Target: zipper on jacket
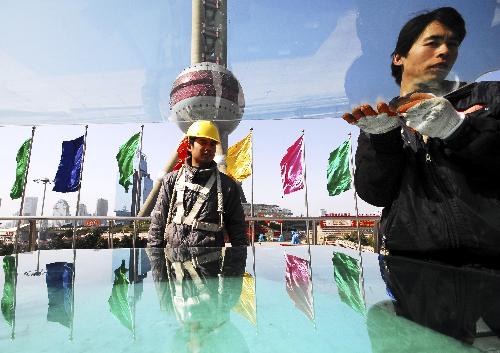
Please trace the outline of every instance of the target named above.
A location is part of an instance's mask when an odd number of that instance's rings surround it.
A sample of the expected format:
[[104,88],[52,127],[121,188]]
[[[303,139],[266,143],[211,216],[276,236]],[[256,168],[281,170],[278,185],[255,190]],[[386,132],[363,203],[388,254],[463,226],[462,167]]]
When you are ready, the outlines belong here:
[[444,219],[443,221],[447,229],[449,229],[448,236],[451,246],[458,249],[458,243],[451,231],[451,227],[449,225],[448,219],[453,219],[452,214],[449,214],[448,210],[451,209],[451,205],[449,201],[445,200],[447,196],[451,196],[447,189],[443,184],[437,174],[435,165],[432,162],[432,160],[429,149],[430,140],[426,143],[421,140],[421,142],[424,146],[425,154],[425,161],[428,167],[428,169],[435,186],[445,197],[443,200],[446,206],[442,208],[444,215]]

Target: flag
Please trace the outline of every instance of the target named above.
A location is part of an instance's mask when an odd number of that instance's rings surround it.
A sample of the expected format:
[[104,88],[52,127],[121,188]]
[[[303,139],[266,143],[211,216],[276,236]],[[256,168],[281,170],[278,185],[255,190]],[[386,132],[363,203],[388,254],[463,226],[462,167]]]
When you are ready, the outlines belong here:
[[57,322],[64,326],[69,328],[71,324],[73,315],[73,306],[72,302],[73,292],[73,263],[63,262],[54,262],[46,265],[46,281],[48,297],[48,302],[47,321],[52,322]]
[[296,140],[293,145],[288,148],[285,155],[280,162],[283,191],[284,194],[288,194],[304,188],[302,158],[303,136]]
[[127,278],[127,274],[128,270],[125,266],[125,260],[122,260],[121,264],[118,268],[114,270],[115,279],[113,284],[111,296],[109,297],[108,302],[111,313],[120,321],[123,326],[132,331],[133,329],[133,321],[132,312],[128,298],[128,292],[129,282]]
[[240,297],[238,303],[233,307],[233,311],[240,314],[254,325],[256,325],[257,320],[256,309],[255,284],[255,280],[249,272],[245,272],[243,276],[242,288]]
[[242,181],[243,180],[252,174],[252,155],[251,151],[252,145],[252,137],[250,132],[246,137],[238,142],[232,146],[228,148],[226,158],[226,173],[233,178],[238,181]]
[[309,263],[307,260],[291,255],[285,254],[286,262],[286,289],[289,296],[292,300],[297,308],[303,312],[309,319],[314,320],[313,300],[312,293],[312,282],[309,273]]
[[17,272],[15,264],[15,258],[10,255],[6,255],[3,259],[3,267],[5,279],[2,297],[0,303],[2,314],[4,318],[11,327],[14,321],[15,311],[15,290],[16,278]]
[[339,294],[341,301],[345,303],[358,312],[365,314],[365,305],[361,291],[360,280],[360,276],[361,270],[359,262],[355,259],[345,254],[338,252],[334,252],[332,260],[334,268],[334,275]]
[[128,193],[129,186],[133,183],[129,180],[133,172],[133,161],[136,154],[139,143],[140,137],[140,133],[137,133],[130,138],[127,142],[120,146],[118,154],[116,155],[116,159],[118,163],[119,173],[120,173],[119,184],[123,186]]
[[63,141],[62,146],[62,153],[58,169],[54,181],[53,191],[66,193],[67,192],[73,192],[78,190],[80,185],[80,177],[82,164],[84,144],[84,135],[74,140]]
[[350,189],[351,187],[351,175],[349,167],[349,159],[350,141],[346,139],[338,148],[331,152],[328,162],[327,175],[327,189],[329,193],[329,196],[334,196]]
[[178,161],[177,162],[173,168],[174,171],[180,169],[184,163],[186,158],[188,157],[188,150],[189,142],[188,137],[184,137],[179,144],[177,150],[178,157]]
[[14,183],[11,189],[10,195],[11,199],[16,199],[22,196],[23,189],[26,177],[26,171],[28,167],[29,156],[31,143],[31,139],[32,138],[28,139],[22,144],[17,153],[16,160],[17,164],[16,169],[16,178]]

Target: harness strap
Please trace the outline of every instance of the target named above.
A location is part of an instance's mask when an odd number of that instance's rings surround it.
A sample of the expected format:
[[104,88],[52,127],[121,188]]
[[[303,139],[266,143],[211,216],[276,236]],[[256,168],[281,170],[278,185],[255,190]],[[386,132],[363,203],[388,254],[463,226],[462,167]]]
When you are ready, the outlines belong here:
[[[182,166],[175,181],[173,193],[170,202],[166,226],[171,223],[191,225],[192,229],[197,229],[212,232],[218,232],[222,230],[224,226],[223,217],[223,195],[222,191],[220,173],[218,169],[212,174],[207,182],[204,186],[186,181],[185,172],[185,166]],[[204,202],[208,198],[211,188],[216,181],[217,187],[217,211],[219,214],[219,224],[214,223],[198,221],[197,216]],[[189,214],[185,217],[184,200],[184,193],[186,188],[198,193],[198,196]],[[176,209],[175,216],[173,216],[174,203]]]
[[[204,202],[208,197],[210,190],[214,183],[216,178],[214,174],[212,174],[205,185],[205,186],[198,185],[191,183],[185,181],[184,171],[183,175],[175,185],[175,190],[177,194],[177,198],[176,203],[177,209],[176,214],[173,220],[174,223],[179,224],[193,225],[193,220],[198,214]],[[185,217],[184,200],[184,192],[186,187],[187,187],[193,190],[198,191],[198,196],[189,214]]]

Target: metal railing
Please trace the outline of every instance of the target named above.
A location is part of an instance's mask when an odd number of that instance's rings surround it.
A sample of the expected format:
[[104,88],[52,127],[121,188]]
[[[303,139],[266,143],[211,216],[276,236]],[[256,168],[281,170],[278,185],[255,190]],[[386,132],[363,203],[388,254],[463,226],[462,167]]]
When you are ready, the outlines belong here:
[[[77,248],[77,232],[98,227],[107,229],[108,248],[114,248],[114,237],[119,234],[117,230],[121,227],[122,237],[124,233],[124,227],[133,227],[129,233],[132,240],[132,247],[136,248],[136,242],[139,237],[138,222],[150,222],[151,217],[103,216],[0,216],[0,222],[13,221],[17,224],[17,229],[9,236],[14,237],[13,242],[17,253],[18,242],[22,242],[27,251],[34,251],[40,248],[40,232],[49,230],[53,232],[72,229],[72,249]],[[291,228],[304,234],[306,229],[311,229],[309,234],[305,234],[307,244],[318,245],[318,224],[322,221],[357,221],[357,226],[363,221],[375,221],[375,227],[357,227],[335,226],[328,227],[329,231],[369,233],[373,234],[374,252],[380,252],[380,242],[378,230],[378,218],[362,216],[356,218],[352,216],[300,217],[249,217],[245,218],[248,225],[248,235],[252,246],[256,237],[255,227],[266,227],[274,232],[278,230],[276,224],[280,224],[280,235],[289,232]],[[47,221],[67,221],[63,226],[47,228],[41,227]],[[20,239],[28,225],[29,227],[27,242]],[[357,247],[361,248],[359,233]],[[0,235],[0,244],[2,239],[9,237]],[[273,227],[269,227],[271,222],[275,222]],[[285,230],[282,228],[285,223]]]

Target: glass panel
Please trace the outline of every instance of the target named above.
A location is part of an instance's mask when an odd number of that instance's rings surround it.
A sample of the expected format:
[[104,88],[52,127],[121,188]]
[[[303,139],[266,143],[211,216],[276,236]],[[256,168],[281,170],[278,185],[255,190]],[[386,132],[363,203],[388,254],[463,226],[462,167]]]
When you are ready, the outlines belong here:
[[[3,3],[0,15],[0,30],[4,33],[0,47],[0,125],[9,125],[140,122],[160,122],[170,119],[169,100],[174,81],[184,68],[190,66],[191,36],[191,3],[184,0],[136,2],[105,1],[54,1],[48,4],[32,0],[22,2],[8,1]],[[240,82],[246,105],[243,119],[313,118],[338,117],[353,104],[398,95],[398,89],[390,74],[390,55],[394,48],[399,30],[408,19],[425,10],[443,6],[443,1],[421,0],[402,5],[398,0],[370,1],[281,0],[272,2],[255,0],[251,1],[227,1],[227,67]],[[500,50],[498,43],[500,23],[499,6],[497,0],[484,0],[479,4],[466,0],[452,3],[466,21],[467,33],[451,75],[452,80],[471,81],[484,72],[497,69]],[[244,104],[241,95],[233,104]],[[220,38],[224,31],[217,31],[215,37]],[[216,98],[223,94],[214,92]],[[203,31],[210,32],[208,26]]]
[[217,248],[81,250],[43,251],[40,264],[44,270],[40,277],[25,274],[36,265],[36,257],[28,253],[19,255],[17,265],[14,257],[0,257],[4,269],[0,277],[2,308],[0,319],[0,347],[3,351],[88,352],[159,351],[186,352],[206,351],[223,352],[266,352],[286,349],[290,352],[317,352],[442,351],[453,352],[494,351],[500,348],[498,336],[498,294],[500,278],[496,271],[482,269],[478,266],[464,268],[394,257],[380,257],[365,252],[361,259],[355,251],[330,246],[289,248],[257,247],[253,256],[251,248]]

